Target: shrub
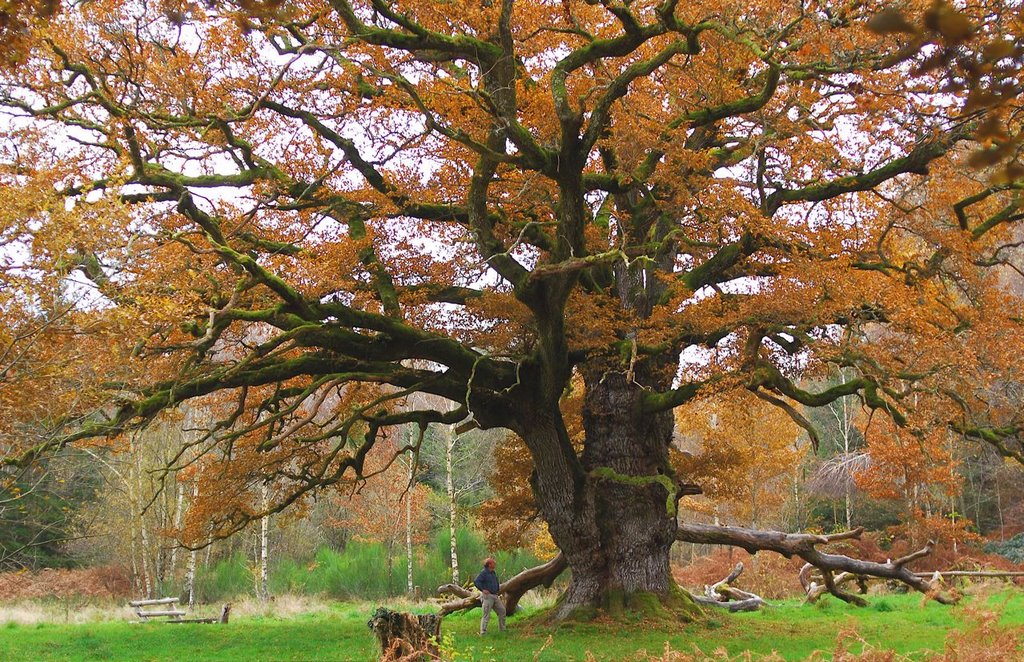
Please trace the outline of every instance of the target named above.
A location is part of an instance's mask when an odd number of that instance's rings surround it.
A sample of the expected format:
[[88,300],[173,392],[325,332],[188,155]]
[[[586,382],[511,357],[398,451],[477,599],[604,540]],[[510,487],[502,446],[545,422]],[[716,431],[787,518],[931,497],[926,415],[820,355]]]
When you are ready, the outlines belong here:
[[24,599],[53,597],[62,598],[72,597],[91,598],[124,598],[131,594],[130,574],[126,568],[118,566],[98,566],[93,568],[71,569],[45,569],[38,572],[17,571],[0,573],[0,600],[10,601]]
[[[320,594],[337,599],[371,599],[383,597],[397,592],[394,586],[389,587],[385,562],[386,556],[382,544],[353,541],[341,552],[326,548],[319,549],[315,557],[315,561],[306,586],[310,592]],[[399,556],[395,564],[393,581],[404,578],[404,564]]]
[[1024,533],[1019,533],[1006,541],[995,541],[987,543],[984,547],[985,551],[999,555],[1015,563],[1019,564],[1024,563]]
[[254,576],[244,553],[238,551],[230,557],[219,562],[210,568],[201,568],[197,570],[194,587],[196,600],[200,602],[213,602],[233,598],[251,592],[254,586]]
[[308,592],[308,586],[312,564],[302,564],[290,558],[283,558],[273,565],[269,572],[268,585],[270,593],[274,595],[287,594],[304,594]]

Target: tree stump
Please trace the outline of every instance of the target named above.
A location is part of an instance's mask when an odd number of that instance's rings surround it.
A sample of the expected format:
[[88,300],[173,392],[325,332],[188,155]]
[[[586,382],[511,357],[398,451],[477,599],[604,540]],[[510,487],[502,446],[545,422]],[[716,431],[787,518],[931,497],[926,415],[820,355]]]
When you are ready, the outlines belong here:
[[381,661],[393,662],[410,660],[438,659],[440,655],[438,646],[442,616],[435,614],[418,615],[393,611],[383,607],[378,607],[373,616],[368,622],[368,626],[374,633],[381,647]]

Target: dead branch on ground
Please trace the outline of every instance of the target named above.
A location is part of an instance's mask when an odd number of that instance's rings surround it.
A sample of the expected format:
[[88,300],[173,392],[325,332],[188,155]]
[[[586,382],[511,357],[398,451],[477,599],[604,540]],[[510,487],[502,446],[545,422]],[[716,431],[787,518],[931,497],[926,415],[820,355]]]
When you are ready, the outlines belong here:
[[864,531],[863,527],[841,533],[826,535],[764,531],[739,527],[728,527],[699,524],[680,524],[676,538],[684,542],[738,546],[753,554],[759,551],[772,551],[789,558],[798,556],[821,572],[825,588],[828,592],[845,601],[860,606],[868,604],[863,598],[840,589],[835,573],[849,573],[855,576],[866,576],[884,578],[899,581],[925,594],[943,604],[955,604],[960,596],[942,594],[937,583],[918,576],[905,566],[930,554],[935,544],[931,540],[924,548],[895,560],[882,563],[861,560],[842,555],[822,552],[816,547],[838,541],[859,538]]
[[728,576],[712,585],[705,587],[705,596],[692,594],[695,601],[701,604],[727,609],[731,612],[748,611],[755,611],[768,604],[761,597],[755,594],[732,587],[730,584],[737,579],[744,569],[743,563],[739,562]]

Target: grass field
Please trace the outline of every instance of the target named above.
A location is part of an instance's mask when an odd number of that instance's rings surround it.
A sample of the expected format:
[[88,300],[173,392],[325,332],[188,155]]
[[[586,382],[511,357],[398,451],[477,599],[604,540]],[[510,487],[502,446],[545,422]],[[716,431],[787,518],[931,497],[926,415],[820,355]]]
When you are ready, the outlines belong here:
[[[596,623],[549,626],[529,614],[510,619],[508,632],[477,636],[479,611],[445,618],[443,629],[450,655],[458,660],[584,660],[590,653],[597,660],[644,660],[643,651],[660,658],[667,644],[674,650],[693,654],[695,645],[709,656],[721,647],[730,657],[750,650],[756,658],[776,651],[785,660],[802,660],[817,650],[832,652],[840,632],[856,631],[859,637],[846,639],[846,648],[857,654],[866,646],[893,650],[917,660],[943,650],[948,637],[961,649],[960,660],[974,660],[968,653],[1002,645],[1005,655],[985,659],[1024,659],[1020,634],[1024,629],[1024,594],[1018,590],[979,595],[952,609],[931,602],[922,606],[920,595],[875,596],[868,608],[856,608],[831,600],[810,606],[788,601],[761,612],[734,615],[715,611],[701,622],[673,627],[623,623]],[[343,604],[309,613],[279,618],[242,614],[227,626],[142,624],[114,621],[68,624],[49,623],[21,624],[12,621],[0,626],[0,660],[176,660],[345,660],[362,661],[375,659],[374,643],[366,626],[373,604]],[[975,626],[980,611],[998,611],[1000,628]],[[1005,641],[992,644],[1001,631]],[[1006,638],[1017,641],[1007,649]]]

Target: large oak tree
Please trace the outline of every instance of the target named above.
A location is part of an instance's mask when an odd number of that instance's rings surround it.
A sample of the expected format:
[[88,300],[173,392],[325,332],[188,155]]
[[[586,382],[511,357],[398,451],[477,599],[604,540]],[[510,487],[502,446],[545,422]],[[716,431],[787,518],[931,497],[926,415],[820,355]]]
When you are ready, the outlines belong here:
[[[867,407],[922,436],[939,427],[994,444],[1007,456],[1023,459],[1015,408],[1002,387],[1021,362],[1021,303],[1002,288],[1014,265],[1021,183],[1005,175],[994,181],[964,165],[988,104],[970,103],[970,85],[951,86],[947,69],[926,62],[936,52],[953,53],[978,32],[995,35],[1010,18],[975,2],[969,14],[924,2],[929,39],[911,39],[902,25],[865,25],[882,8],[871,3],[484,0],[467,4],[424,0],[344,0],[272,3],[255,12],[226,3],[96,1],[65,10],[32,33],[0,84],[4,197],[1,231],[11,271],[87,299],[76,311],[81,338],[51,338],[60,346],[83,341],[92,359],[63,374],[66,410],[49,412],[61,427],[46,441],[4,449],[8,463],[26,463],[55,446],[122,432],[188,400],[201,399],[223,419],[175,461],[207,455],[223,506],[218,532],[231,532],[256,516],[244,493],[272,478],[288,485],[271,509],[280,510],[314,490],[359,476],[368,450],[385,427],[462,420],[515,431],[530,450],[535,501],[573,573],[559,614],[641,592],[670,594],[669,549],[676,537],[757,545],[754,533],[679,527],[674,506],[688,484],[668,462],[674,408],[700,397],[746,388],[808,426],[799,409],[858,393]],[[584,391],[582,452],[576,451],[559,403],[574,383]],[[801,388],[798,376],[839,366],[859,376],[821,391]],[[766,547],[821,559],[810,537],[768,540]],[[407,394],[430,393],[452,403],[439,410],[409,409]],[[1000,126],[1014,130],[1010,100],[1000,100]]]

